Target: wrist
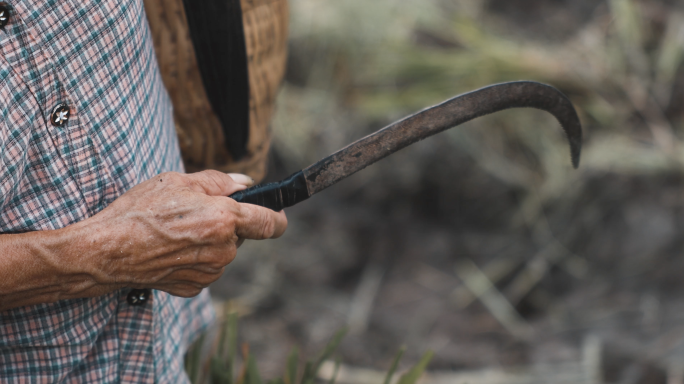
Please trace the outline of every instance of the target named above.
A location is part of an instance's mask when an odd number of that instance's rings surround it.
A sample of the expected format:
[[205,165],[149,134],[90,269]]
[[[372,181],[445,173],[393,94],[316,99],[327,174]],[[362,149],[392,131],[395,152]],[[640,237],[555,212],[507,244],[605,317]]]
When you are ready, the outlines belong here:
[[98,283],[92,260],[97,258],[96,246],[88,241],[90,231],[85,223],[79,223],[59,230],[43,231],[12,235],[0,235],[0,252],[3,256],[0,260],[0,310],[33,304],[53,302],[60,300],[101,295],[116,288]]
[[62,263],[62,273],[74,276],[79,276],[83,279],[88,278],[94,284],[109,284],[117,279],[107,274],[107,260],[111,259],[114,252],[118,252],[113,244],[117,243],[114,237],[114,228],[106,222],[101,221],[97,215],[80,222],[53,232],[51,236],[55,258]]

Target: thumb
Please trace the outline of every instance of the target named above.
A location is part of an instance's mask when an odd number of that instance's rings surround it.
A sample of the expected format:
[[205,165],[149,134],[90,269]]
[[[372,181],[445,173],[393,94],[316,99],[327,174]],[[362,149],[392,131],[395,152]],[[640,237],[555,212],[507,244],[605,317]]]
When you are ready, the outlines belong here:
[[253,186],[255,182],[252,178],[246,175],[237,173],[229,173],[228,176],[230,176],[236,183],[249,187]]
[[235,232],[238,237],[242,239],[248,239],[259,240],[279,237],[285,232],[288,222],[284,211],[276,212],[266,208],[250,204],[232,202],[235,209],[236,225]]
[[234,193],[245,189],[254,182],[249,176],[238,174],[227,174],[213,170],[207,170],[198,173],[188,174],[187,177],[192,189],[198,192],[206,194],[210,196],[228,196]]

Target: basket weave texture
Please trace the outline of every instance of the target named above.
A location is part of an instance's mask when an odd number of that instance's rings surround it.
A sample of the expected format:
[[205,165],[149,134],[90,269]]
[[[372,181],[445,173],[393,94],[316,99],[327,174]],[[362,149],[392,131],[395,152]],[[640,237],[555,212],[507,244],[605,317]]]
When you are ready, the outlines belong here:
[[248,64],[250,95],[250,123],[247,147],[248,155],[238,162],[234,161],[224,145],[224,134],[220,123],[212,109],[204,88],[189,31],[182,0],[144,0],[147,15],[163,80],[174,105],[174,117],[184,163],[188,172],[194,172],[206,169],[216,169],[221,171],[245,173],[258,181],[264,178],[271,133],[270,128],[277,92],[284,76],[287,53],[287,37],[289,12],[287,0],[241,0]]

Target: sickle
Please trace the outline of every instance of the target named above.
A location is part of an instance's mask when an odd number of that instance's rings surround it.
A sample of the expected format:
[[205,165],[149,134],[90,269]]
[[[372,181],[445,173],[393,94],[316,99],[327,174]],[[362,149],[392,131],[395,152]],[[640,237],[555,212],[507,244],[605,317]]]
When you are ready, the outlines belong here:
[[582,134],[580,121],[572,104],[566,96],[554,87],[536,82],[522,81],[494,85],[461,95],[407,117],[357,141],[281,181],[255,186],[230,196],[235,201],[259,205],[278,211],[296,204],[351,175],[405,147],[423,139],[481,116],[512,108],[536,108],[550,113],[558,120],[565,132],[569,141],[572,164],[576,169],[579,164]]

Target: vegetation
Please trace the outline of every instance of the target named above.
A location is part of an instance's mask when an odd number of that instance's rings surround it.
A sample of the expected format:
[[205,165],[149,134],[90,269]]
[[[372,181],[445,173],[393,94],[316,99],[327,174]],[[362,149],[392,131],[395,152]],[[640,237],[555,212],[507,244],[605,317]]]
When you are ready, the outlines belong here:
[[[291,54],[286,83],[280,95],[274,129],[275,178],[284,177],[388,123],[457,94],[498,82],[528,79],[549,83],[564,91],[578,108],[586,140],[580,170],[571,169],[565,139],[552,118],[541,112],[526,110],[507,111],[475,121],[405,149],[289,211],[289,233],[275,242],[248,242],[213,293],[236,301],[247,315],[242,334],[261,358],[260,367],[275,377],[293,339],[303,347],[322,346],[324,337],[347,324],[351,330],[338,351],[347,366],[385,371],[400,340],[408,345],[404,359],[420,361],[416,351],[435,350],[429,375],[505,371],[504,379],[493,381],[486,374],[460,382],[479,383],[585,382],[680,383],[684,367],[684,294],[682,246],[684,95],[684,7],[675,1],[615,0],[348,0],[344,1],[292,0]],[[574,379],[551,379],[575,371]]]
[[[658,2],[640,3],[635,0],[611,0],[569,38],[562,40],[534,40],[514,34],[505,34],[497,25],[500,20],[483,12],[487,2],[467,1],[409,1],[399,4],[391,0],[330,2],[311,0],[293,0],[292,5],[292,60],[290,80],[284,89],[276,122],[275,146],[295,169],[306,165],[385,123],[460,93],[498,82],[525,79],[550,83],[565,91],[578,107],[588,135],[582,172],[611,171],[627,174],[650,172],[668,172],[679,168],[684,160],[684,148],[679,137],[684,116],[677,105],[682,97],[676,93],[677,78],[684,56],[684,15],[679,12],[671,12],[663,20],[664,5]],[[521,188],[539,190],[544,202],[576,182],[577,177],[567,164],[563,140],[557,132],[544,128],[530,130],[531,126],[555,126],[550,117],[526,111],[511,111],[487,118],[446,134],[456,148],[472,155],[487,172]],[[505,140],[497,139],[502,129],[480,129],[483,125],[503,127]],[[514,162],[507,161],[500,153],[516,157]],[[513,144],[517,150],[505,150]]]
[[[345,335],[345,330],[338,331],[317,358],[306,362],[301,375],[298,371],[300,365],[298,349],[294,348],[287,359],[286,370],[282,377],[267,381],[262,380],[254,356],[250,355],[248,344],[242,344],[242,366],[238,371],[238,313],[227,314],[227,319],[221,328],[218,346],[210,351],[208,363],[203,363],[203,353],[207,346],[206,334],[195,343],[186,356],[186,370],[193,384],[202,384],[206,383],[217,384],[311,384],[318,382],[318,374],[322,364],[331,358]],[[425,370],[432,357],[432,352],[427,352],[418,363],[397,379],[395,375],[399,362],[404,352],[403,348],[397,354],[382,384],[415,384]],[[339,358],[335,364],[335,370],[328,384],[334,384],[340,363]]]

